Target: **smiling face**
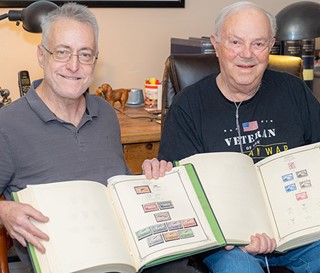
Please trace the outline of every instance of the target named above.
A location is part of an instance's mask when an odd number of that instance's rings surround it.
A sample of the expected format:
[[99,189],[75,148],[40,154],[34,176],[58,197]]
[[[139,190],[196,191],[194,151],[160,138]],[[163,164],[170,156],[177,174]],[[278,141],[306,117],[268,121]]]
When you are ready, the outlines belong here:
[[241,90],[242,93],[249,93],[259,86],[264,72],[268,64],[269,53],[275,41],[271,35],[270,25],[268,19],[264,14],[257,10],[252,8],[246,8],[235,13],[226,18],[220,34],[220,41],[216,37],[212,35],[211,40],[216,50],[216,53],[219,59],[222,82],[224,86],[232,90]]
[[72,20],[66,19],[61,19],[55,22],[54,22],[50,30],[50,34],[46,44],[44,45],[47,49],[47,50],[40,46],[38,48],[38,60],[41,67],[43,67],[44,72],[43,89],[53,96],[65,99],[78,99],[83,94],[93,81],[93,75],[95,64],[84,64],[80,63],[77,56],[73,55],[68,61],[64,62],[56,61],[50,52],[67,50],[74,54],[78,54],[82,52],[92,52],[95,56],[97,49],[96,41],[93,29],[90,25]]

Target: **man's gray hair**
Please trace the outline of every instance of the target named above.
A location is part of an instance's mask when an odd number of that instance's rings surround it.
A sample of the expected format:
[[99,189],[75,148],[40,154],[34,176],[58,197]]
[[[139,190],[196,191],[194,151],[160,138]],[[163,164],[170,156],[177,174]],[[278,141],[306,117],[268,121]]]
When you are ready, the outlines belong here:
[[215,22],[214,33],[217,40],[218,41],[222,40],[221,39],[221,31],[225,21],[229,16],[243,9],[250,8],[256,9],[257,10],[263,13],[268,18],[270,27],[271,34],[271,38],[275,37],[277,30],[276,20],[274,16],[259,6],[254,3],[247,1],[241,1],[232,4],[222,9],[216,18]]
[[50,30],[53,23],[59,20],[64,18],[73,20],[84,23],[90,25],[93,29],[95,34],[96,42],[98,45],[99,27],[95,16],[86,6],[75,3],[67,3],[50,12],[45,16],[41,18],[42,40],[42,44],[46,45],[50,34]]

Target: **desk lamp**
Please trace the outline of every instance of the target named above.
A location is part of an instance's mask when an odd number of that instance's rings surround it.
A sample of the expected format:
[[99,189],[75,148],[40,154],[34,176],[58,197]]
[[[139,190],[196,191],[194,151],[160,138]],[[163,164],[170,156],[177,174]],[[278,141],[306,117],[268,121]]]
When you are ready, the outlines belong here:
[[[32,3],[26,8],[22,10],[9,10],[7,14],[0,15],[0,20],[8,18],[9,21],[16,21],[16,25],[19,25],[19,21],[22,21],[23,27],[26,31],[34,33],[41,33],[41,26],[40,28],[41,17],[45,15],[59,6],[49,1],[44,0],[40,0]],[[12,101],[8,98],[10,93],[8,89],[0,89],[0,97],[2,97],[2,102],[0,102],[0,108],[5,104],[6,104]]]
[[312,90],[313,73],[315,52],[314,46],[315,38],[320,37],[320,22],[319,18],[320,14],[320,3],[309,1],[301,1],[289,5],[284,8],[276,15],[276,19],[278,28],[276,39],[280,41],[301,41],[302,47],[300,58],[301,56],[304,61],[304,79]]
[[19,25],[19,21],[22,21],[23,27],[26,31],[34,33],[41,33],[41,29],[40,24],[41,17],[45,15],[58,7],[55,3],[49,1],[43,0],[39,0],[41,1],[36,1],[31,4],[26,8],[22,10],[9,10],[9,12],[0,16],[0,20],[7,18],[11,21],[17,21],[16,25]]

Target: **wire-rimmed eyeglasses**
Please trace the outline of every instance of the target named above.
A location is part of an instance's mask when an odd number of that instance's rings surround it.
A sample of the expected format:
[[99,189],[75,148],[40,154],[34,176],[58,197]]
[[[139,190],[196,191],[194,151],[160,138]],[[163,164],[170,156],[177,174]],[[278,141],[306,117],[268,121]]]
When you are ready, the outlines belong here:
[[45,49],[48,53],[52,55],[53,59],[58,62],[68,62],[71,58],[73,56],[77,56],[78,61],[82,64],[88,65],[92,65],[98,58],[98,56],[94,54],[91,50],[87,49],[81,50],[76,54],[65,48],[59,49],[57,49],[53,51],[51,51],[48,49],[43,45],[40,46]]

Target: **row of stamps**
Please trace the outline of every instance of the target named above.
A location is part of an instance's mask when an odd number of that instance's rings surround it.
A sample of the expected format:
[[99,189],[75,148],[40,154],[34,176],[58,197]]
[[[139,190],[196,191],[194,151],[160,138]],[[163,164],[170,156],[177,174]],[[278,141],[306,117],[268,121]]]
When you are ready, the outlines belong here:
[[[292,180],[294,180],[294,173],[289,173],[282,176],[282,181],[284,182],[288,182]],[[306,169],[302,170],[295,172],[295,174],[298,179],[300,178],[307,177],[308,175],[308,173]]]
[[144,212],[152,212],[162,210],[173,209],[174,207],[172,201],[168,200],[169,201],[160,201],[156,202],[148,203],[142,205]]
[[[188,219],[173,221],[171,221],[150,226],[144,228],[137,231],[136,234],[138,240],[140,240],[156,234],[169,232],[177,230],[183,230],[190,229],[192,232],[191,228],[197,226],[197,223],[195,218],[190,218]],[[164,238],[166,237],[163,234]],[[180,232],[184,233],[183,231]]]
[[174,231],[171,231],[155,235],[151,236],[152,237],[147,238],[147,243],[149,247],[150,247],[166,242],[168,242],[176,240],[189,238],[194,236],[193,230],[191,228],[187,228],[187,229],[178,230]]

